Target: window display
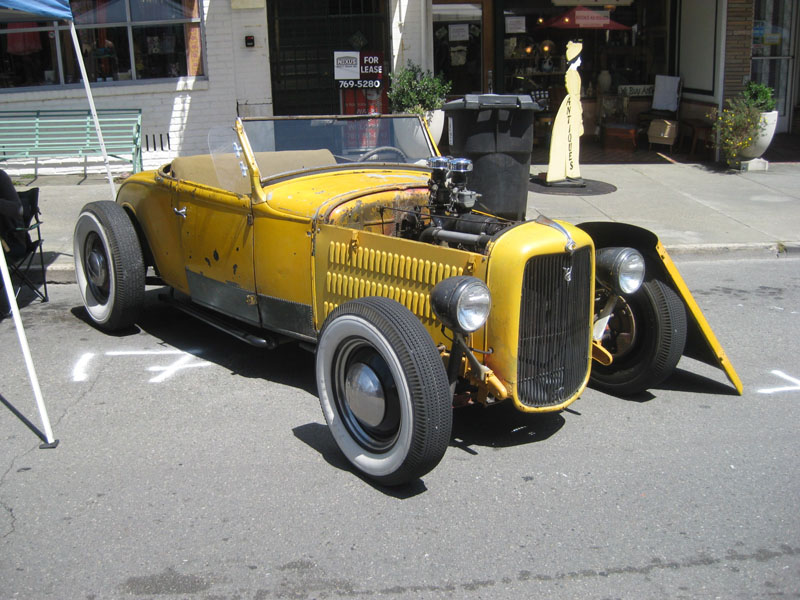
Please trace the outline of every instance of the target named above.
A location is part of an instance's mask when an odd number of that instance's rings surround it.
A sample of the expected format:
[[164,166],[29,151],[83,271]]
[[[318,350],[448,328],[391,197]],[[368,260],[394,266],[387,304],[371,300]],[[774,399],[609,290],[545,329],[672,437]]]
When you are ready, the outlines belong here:
[[[70,4],[89,80],[93,82],[110,82],[204,76],[199,0],[71,0]],[[67,22],[18,22],[0,25],[0,87],[8,88],[79,83],[81,77]]]
[[536,93],[561,87],[565,71],[564,56],[567,40],[582,39],[583,81],[582,97],[594,97],[597,92],[616,93],[618,86],[652,84],[655,75],[669,73],[668,33],[670,24],[668,0],[635,0],[627,6],[555,6],[548,0],[505,0],[504,5],[502,74],[503,91],[507,93]]

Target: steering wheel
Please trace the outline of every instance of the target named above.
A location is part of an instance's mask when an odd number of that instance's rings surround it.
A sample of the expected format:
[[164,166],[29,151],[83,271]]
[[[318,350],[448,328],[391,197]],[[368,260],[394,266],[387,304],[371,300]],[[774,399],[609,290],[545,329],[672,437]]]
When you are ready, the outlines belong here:
[[379,146],[368,151],[359,157],[357,162],[364,162],[382,153],[393,153],[397,155],[402,159],[401,162],[408,162],[408,156],[400,149],[393,146]]

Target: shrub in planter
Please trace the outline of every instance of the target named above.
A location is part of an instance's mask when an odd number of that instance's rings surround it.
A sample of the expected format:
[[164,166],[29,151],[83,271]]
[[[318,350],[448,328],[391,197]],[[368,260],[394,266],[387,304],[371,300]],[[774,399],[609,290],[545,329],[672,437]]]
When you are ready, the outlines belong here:
[[756,82],[750,81],[742,93],[742,96],[747,104],[755,108],[761,112],[770,112],[775,110],[776,102],[773,96],[773,89],[765,85]]
[[409,113],[424,116],[433,111],[442,108],[447,94],[452,86],[451,82],[446,81],[440,76],[435,76],[429,71],[423,71],[421,67],[409,61],[406,67],[400,69],[390,75],[391,85],[388,94],[391,110],[397,113]]
[[719,111],[714,110],[708,116],[713,119],[713,131],[715,135],[715,144],[723,153],[728,166],[737,166],[743,159],[754,158],[761,155],[770,142],[775,129],[776,114],[773,114],[775,106],[772,87],[750,81],[740,95],[727,101],[727,107]]

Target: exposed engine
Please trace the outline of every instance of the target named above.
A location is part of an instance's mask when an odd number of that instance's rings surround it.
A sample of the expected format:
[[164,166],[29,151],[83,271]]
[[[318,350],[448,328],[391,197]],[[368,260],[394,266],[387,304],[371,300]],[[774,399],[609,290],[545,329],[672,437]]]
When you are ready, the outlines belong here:
[[422,209],[407,213],[401,219],[398,233],[401,237],[429,243],[446,244],[452,247],[479,252],[483,252],[488,242],[497,234],[508,227],[513,226],[515,222],[473,212],[476,200],[480,196],[475,192],[467,189],[467,177],[472,168],[472,161],[463,158],[433,157],[428,160],[428,166],[432,169],[431,176],[428,182],[429,198],[426,210]]

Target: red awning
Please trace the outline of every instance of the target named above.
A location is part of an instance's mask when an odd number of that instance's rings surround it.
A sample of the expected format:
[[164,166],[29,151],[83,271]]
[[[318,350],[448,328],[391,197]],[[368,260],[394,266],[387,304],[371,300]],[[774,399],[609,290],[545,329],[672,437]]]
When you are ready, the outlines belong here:
[[558,16],[545,21],[539,28],[578,29],[626,30],[631,28],[614,21],[610,18],[610,14],[608,10],[598,11],[580,6],[576,6]]

